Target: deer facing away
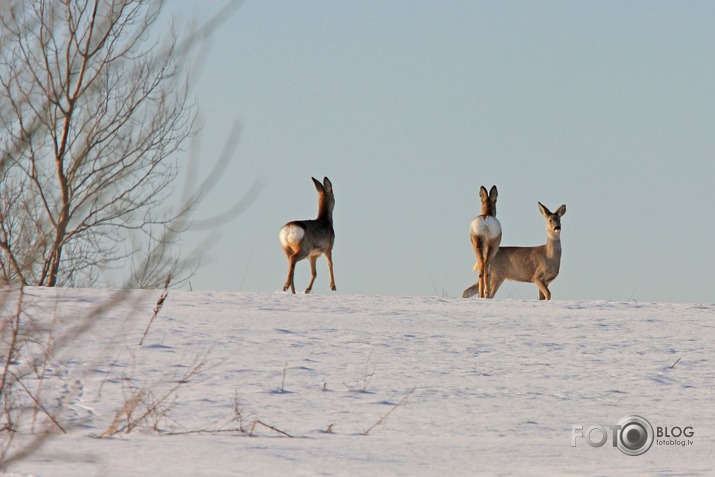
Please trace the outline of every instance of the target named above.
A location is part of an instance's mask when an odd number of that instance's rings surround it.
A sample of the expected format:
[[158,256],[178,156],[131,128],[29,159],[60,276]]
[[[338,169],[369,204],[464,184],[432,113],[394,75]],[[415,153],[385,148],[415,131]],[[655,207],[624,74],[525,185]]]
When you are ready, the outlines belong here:
[[496,186],[492,186],[488,194],[485,187],[481,186],[480,190],[481,208],[481,214],[473,219],[470,225],[470,238],[476,257],[476,263],[473,270],[478,270],[478,297],[490,297],[493,293],[490,286],[490,275],[491,263],[497,252],[501,241],[502,233],[500,222],[496,218],[496,204],[498,193]]
[[[562,251],[560,238],[561,228],[561,217],[566,213],[566,206],[562,205],[553,213],[539,202],[539,209],[546,221],[546,230],[547,240],[545,245],[530,247],[501,247],[492,260],[489,287],[493,297],[505,279],[509,280],[534,283],[539,289],[538,300],[551,300],[551,294],[547,286],[559,275],[560,264]],[[478,293],[478,282],[463,291],[463,298],[468,298]]]
[[304,293],[310,293],[316,276],[316,261],[319,256],[324,254],[328,265],[331,290],[336,291],[333,271],[332,252],[335,236],[333,228],[333,211],[335,202],[332,184],[326,176],[322,183],[314,178],[312,178],[318,194],[318,213],[316,219],[310,220],[290,221],[280,229],[279,238],[282,248],[288,259],[288,275],[282,291],[290,289],[295,295],[294,274],[295,266],[298,261],[308,258],[311,269],[311,279]]

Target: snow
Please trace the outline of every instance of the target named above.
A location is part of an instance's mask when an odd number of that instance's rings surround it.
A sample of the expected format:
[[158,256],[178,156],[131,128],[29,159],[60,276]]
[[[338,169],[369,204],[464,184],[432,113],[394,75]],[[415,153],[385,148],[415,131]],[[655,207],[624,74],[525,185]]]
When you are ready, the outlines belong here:
[[[171,291],[140,347],[139,343],[161,291],[133,291],[108,304],[114,292],[105,290],[26,288],[26,315],[51,330],[58,341],[68,332],[71,336],[50,360],[42,386],[46,407],[69,432],[62,434],[52,425],[50,437],[39,449],[5,469],[10,475],[33,476],[190,476],[253,475],[257,476],[612,475],[712,475],[715,471],[714,361],[715,305],[618,302],[592,302],[331,295],[307,295]],[[628,457],[613,446],[591,447],[581,438],[572,447],[572,425],[610,425],[633,413],[645,417],[655,427],[693,427],[692,446],[653,445],[644,455]],[[155,397],[169,393],[168,409],[153,428],[150,420],[130,432],[100,437],[134,388]],[[91,326],[83,335],[69,332],[91,315]],[[13,444],[18,446],[33,436],[25,431]],[[4,314],[14,310],[13,300],[5,300]]]

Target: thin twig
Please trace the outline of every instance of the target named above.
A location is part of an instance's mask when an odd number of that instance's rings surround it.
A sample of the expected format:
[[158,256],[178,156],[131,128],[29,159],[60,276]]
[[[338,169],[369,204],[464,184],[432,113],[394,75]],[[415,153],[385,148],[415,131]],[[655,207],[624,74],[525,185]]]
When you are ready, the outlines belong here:
[[375,362],[371,373],[368,373],[369,366],[371,357],[375,349],[373,345],[366,361],[364,375],[364,382],[363,391],[366,392],[367,388],[375,373],[377,365]]
[[207,434],[230,433],[245,433],[244,429],[236,428],[230,429],[202,429],[183,431],[175,431],[162,433],[162,435],[169,436],[174,436],[194,434]]
[[281,393],[285,393],[285,382],[288,364],[287,360],[284,365],[283,373],[282,378],[281,389]]
[[252,438],[254,431],[255,427],[259,424],[280,434],[290,438],[293,438],[293,436],[273,426],[267,424],[259,420],[256,420],[251,424],[248,435]]
[[389,416],[393,412],[404,403],[411,394],[416,388],[412,388],[404,397],[387,412],[374,424],[361,435],[367,436],[370,431],[385,421]]
[[190,378],[206,363],[204,361],[197,364],[186,373],[182,379],[177,382],[177,384],[170,389],[152,403],[144,403],[146,407],[145,411],[137,418],[132,420],[130,424],[132,428],[137,425],[157,410],[170,396],[176,392],[181,385],[187,383]]
[[[129,398],[125,399],[124,405],[115,415],[113,420],[107,428],[101,433],[94,437],[101,438],[117,434],[120,432],[129,433],[135,428],[152,416],[163,417],[167,410],[174,404],[174,400],[165,405],[166,400],[176,393],[180,386],[187,383],[191,377],[205,365],[206,361],[201,361],[186,372],[182,378],[173,386],[159,397],[156,397],[144,389],[134,390]],[[132,414],[141,402],[143,406],[143,410],[139,416],[133,418]],[[123,426],[119,426],[122,414],[125,414],[125,421]],[[165,410],[160,410],[163,405]],[[145,396],[150,396],[146,400]]]
[[21,286],[19,292],[17,307],[16,312],[11,325],[12,328],[10,341],[7,354],[5,358],[5,363],[0,381],[0,393],[6,393],[7,377],[10,365],[13,360],[13,356],[17,351],[17,339],[20,329],[20,318],[22,311],[24,292],[24,286]]
[[670,367],[672,370],[679,361],[683,358],[681,357],[679,357]]
[[171,274],[169,274],[166,279],[164,285],[163,291],[158,300],[156,305],[153,310],[153,314],[147,326],[141,339],[140,338],[139,346],[142,346],[145,338],[148,332],[151,325],[163,306],[164,302],[168,295],[168,289],[170,282],[171,278]]
[[13,374],[16,379],[15,380],[25,391],[39,409],[59,428],[62,433],[66,434],[66,431],[52,415],[39,401],[18,377]]

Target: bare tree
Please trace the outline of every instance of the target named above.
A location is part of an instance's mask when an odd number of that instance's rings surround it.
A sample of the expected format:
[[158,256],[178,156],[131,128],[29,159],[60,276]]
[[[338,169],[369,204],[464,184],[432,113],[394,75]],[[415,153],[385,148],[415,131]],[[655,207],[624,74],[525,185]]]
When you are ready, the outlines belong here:
[[[131,269],[130,277],[122,276],[125,288],[173,282],[192,262],[171,252],[175,239],[190,225],[212,231],[245,210],[262,185],[257,182],[240,201],[215,216],[195,223],[189,221],[194,210],[216,184],[235,153],[240,130],[236,126],[204,181],[192,168],[178,200],[167,202],[179,173],[175,153],[193,132],[195,112],[188,99],[188,56],[192,49],[205,48],[207,37],[243,3],[228,1],[218,13],[177,42],[177,34],[162,42],[152,37],[151,27],[157,21],[161,5],[153,0],[52,0],[40,1],[4,0],[0,2],[0,281],[18,286],[0,288],[0,471],[32,454],[54,435],[51,431],[65,432],[62,403],[52,389],[43,389],[47,364],[73,349],[71,343],[86,338],[117,306],[133,305],[127,289],[119,289],[86,313],[55,329],[53,317],[27,312],[33,305],[25,305],[25,285],[92,284],[106,267]],[[131,320],[137,315],[135,307],[124,319]],[[196,166],[196,156],[188,164]]]
[[[12,1],[1,10],[0,41],[0,262],[0,281],[42,286],[91,285],[100,278],[100,272],[114,268],[126,270],[141,255],[158,248],[164,251],[188,223],[183,219],[193,205],[190,199],[173,208],[166,205],[179,171],[175,154],[192,133],[196,110],[189,100],[187,74],[187,48],[178,48],[175,34],[163,39],[151,34],[162,4],[151,0],[39,0],[32,2]],[[166,272],[155,276],[161,284]],[[146,280],[145,272],[135,272]]]

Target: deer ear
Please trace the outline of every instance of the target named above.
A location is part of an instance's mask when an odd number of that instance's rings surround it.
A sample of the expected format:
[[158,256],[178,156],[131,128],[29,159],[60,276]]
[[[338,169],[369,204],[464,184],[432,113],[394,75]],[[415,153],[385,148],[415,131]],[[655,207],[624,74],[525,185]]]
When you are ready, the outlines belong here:
[[323,181],[323,185],[326,191],[328,192],[332,192],[332,184],[330,180],[326,177],[324,177]]
[[488,198],[488,194],[487,189],[483,186],[481,186],[479,194],[481,199],[484,200],[485,200]]
[[498,193],[496,185],[493,185],[491,189],[490,190],[489,195],[490,199],[494,201],[497,199]]
[[542,203],[538,202],[538,206],[541,213],[544,217],[548,217],[548,216],[552,215],[548,208],[543,205]]
[[559,215],[560,217],[564,215],[566,212],[566,205],[564,204],[557,209],[555,213]]
[[325,192],[325,190],[323,186],[320,181],[319,181],[313,177],[311,177],[317,191],[323,193],[321,192]]

